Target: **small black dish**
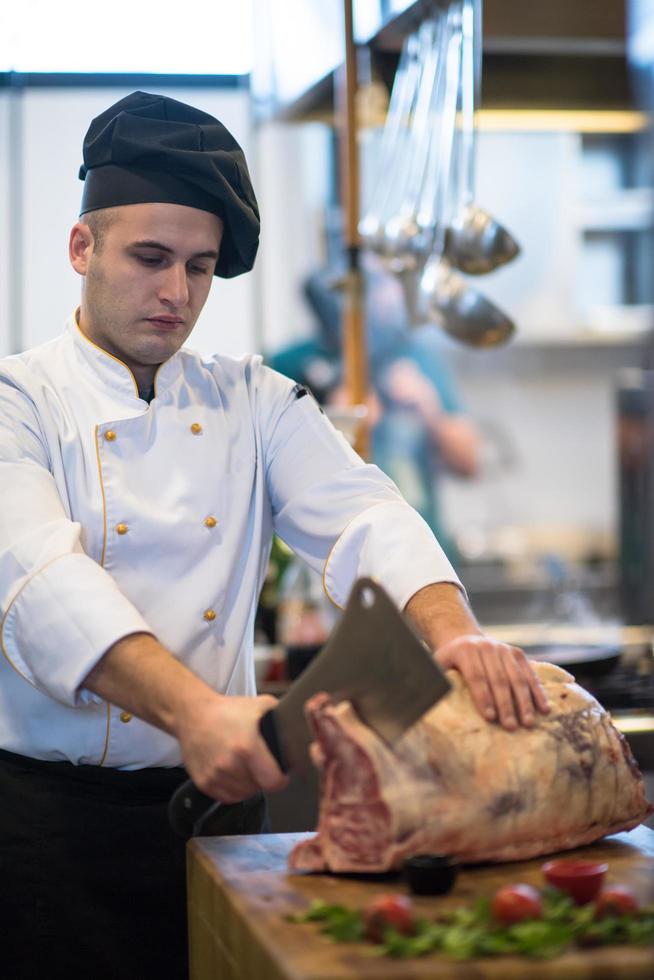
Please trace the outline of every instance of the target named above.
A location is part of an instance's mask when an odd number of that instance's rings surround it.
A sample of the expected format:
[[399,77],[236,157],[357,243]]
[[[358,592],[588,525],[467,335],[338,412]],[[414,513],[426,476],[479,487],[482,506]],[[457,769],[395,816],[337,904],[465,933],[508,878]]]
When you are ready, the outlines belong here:
[[458,873],[458,864],[449,855],[437,854],[417,854],[407,859],[403,865],[403,875],[412,893],[418,895],[445,895],[452,889]]

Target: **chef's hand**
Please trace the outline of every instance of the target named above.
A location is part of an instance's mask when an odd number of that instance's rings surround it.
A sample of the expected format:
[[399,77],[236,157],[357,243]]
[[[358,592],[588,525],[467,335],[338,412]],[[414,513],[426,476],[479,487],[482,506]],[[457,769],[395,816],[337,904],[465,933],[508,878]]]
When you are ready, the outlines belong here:
[[225,803],[235,803],[252,796],[260,790],[271,791],[282,789],[288,782],[288,778],[282,773],[259,732],[258,724],[260,716],[277,704],[276,699],[270,696],[242,697],[213,695],[198,710],[197,706],[177,732],[180,742],[185,766],[194,784],[208,796]]
[[489,721],[498,720],[505,729],[514,730],[521,724],[528,728],[535,725],[535,712],[548,713],[550,708],[543,689],[523,651],[516,647],[477,633],[454,638],[436,650],[435,657],[441,667],[457,669],[463,676],[479,713]]

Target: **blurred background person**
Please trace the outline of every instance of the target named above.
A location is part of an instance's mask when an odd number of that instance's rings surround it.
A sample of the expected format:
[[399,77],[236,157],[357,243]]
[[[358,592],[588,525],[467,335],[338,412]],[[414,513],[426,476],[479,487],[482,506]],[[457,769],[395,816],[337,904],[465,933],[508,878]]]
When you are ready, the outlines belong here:
[[[371,459],[395,481],[404,495],[434,531],[452,561],[456,562],[456,551],[451,532],[444,524],[438,497],[439,475],[445,470],[465,478],[477,477],[481,464],[481,440],[476,424],[466,412],[444,354],[445,343],[435,327],[410,328],[400,283],[373,253],[362,255],[369,364],[369,393],[367,401]],[[341,258],[307,277],[303,284],[303,294],[314,315],[315,335],[269,353],[267,360],[276,370],[308,386],[321,404],[338,407],[347,405],[347,394],[342,377],[341,344],[343,297],[340,281],[345,269]]]

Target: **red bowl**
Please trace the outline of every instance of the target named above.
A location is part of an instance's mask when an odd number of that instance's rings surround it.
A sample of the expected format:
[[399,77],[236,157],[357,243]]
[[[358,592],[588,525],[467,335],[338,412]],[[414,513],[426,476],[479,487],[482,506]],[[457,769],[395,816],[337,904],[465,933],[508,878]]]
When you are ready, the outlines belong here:
[[594,900],[600,892],[608,868],[608,864],[585,860],[575,859],[556,859],[542,864],[542,871],[548,883],[565,892],[580,906]]

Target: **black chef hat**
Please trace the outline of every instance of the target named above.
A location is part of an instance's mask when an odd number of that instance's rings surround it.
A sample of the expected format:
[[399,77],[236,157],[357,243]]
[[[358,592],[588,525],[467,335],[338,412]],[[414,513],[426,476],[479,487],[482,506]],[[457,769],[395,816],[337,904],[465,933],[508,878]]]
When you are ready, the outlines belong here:
[[173,203],[198,208],[218,215],[225,224],[215,275],[231,278],[251,269],[257,252],[259,231],[259,212],[243,152],[234,138],[218,120],[206,113],[168,97],[135,92],[119,101],[93,120],[84,139],[82,164],[78,176],[85,182],[80,213],[117,206],[139,203]]

